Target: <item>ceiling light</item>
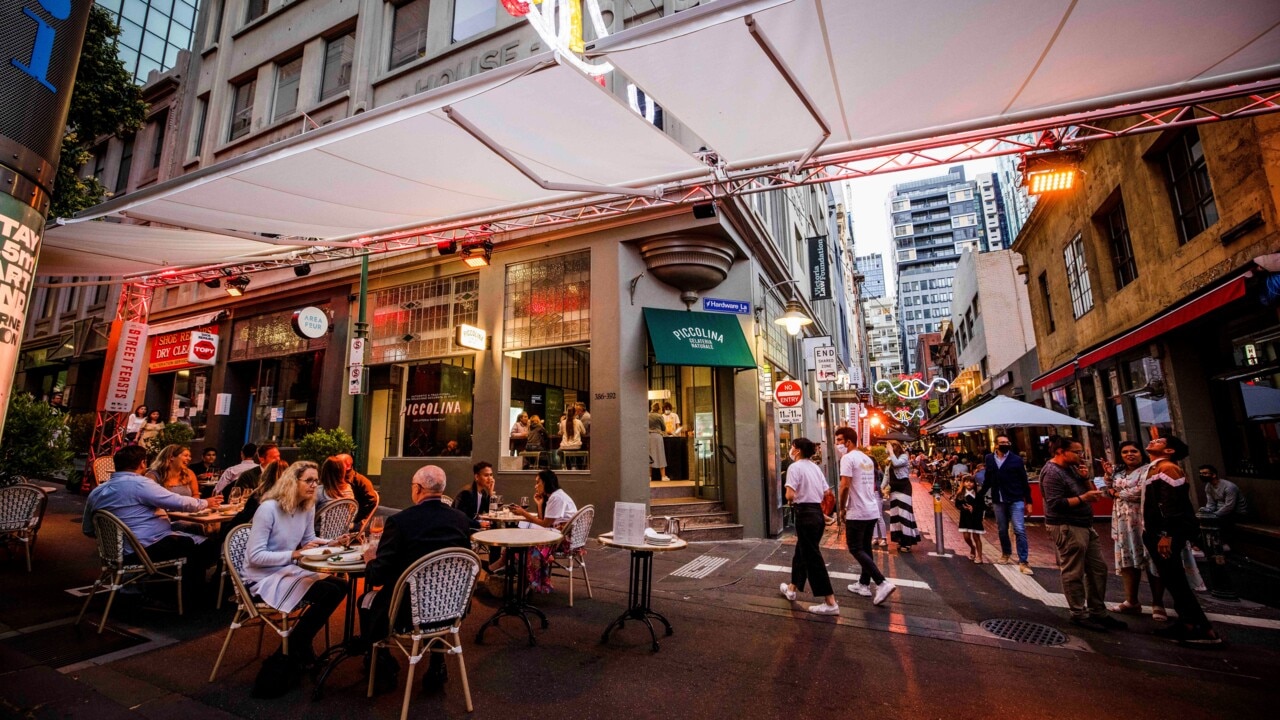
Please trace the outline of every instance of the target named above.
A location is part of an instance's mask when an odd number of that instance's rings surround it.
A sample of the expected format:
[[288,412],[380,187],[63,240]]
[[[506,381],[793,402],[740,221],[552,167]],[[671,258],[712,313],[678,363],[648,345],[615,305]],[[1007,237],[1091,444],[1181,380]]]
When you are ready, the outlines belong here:
[[250,282],[250,278],[245,275],[240,275],[228,279],[226,285],[226,290],[229,296],[234,297],[239,297],[243,295]]
[[308,263],[294,266],[293,271],[296,277],[304,277],[310,274],[312,269],[311,264]]
[[785,326],[788,334],[795,336],[799,334],[802,327],[807,325],[812,324],[813,320],[803,312],[802,305],[796,300],[792,299],[787,302],[784,314],[776,319],[775,323]]
[[1023,175],[1023,184],[1027,187],[1029,195],[1039,195],[1067,191],[1074,188],[1081,173],[1078,167],[1083,155],[1078,149],[1037,153],[1023,156],[1021,167]]
[[460,254],[465,264],[469,267],[473,268],[486,267],[490,265],[491,258],[493,247],[493,243],[486,239],[485,241],[462,248]]
[[208,288],[213,289],[218,289],[221,285],[221,281],[218,277],[213,279],[204,281],[204,285]]

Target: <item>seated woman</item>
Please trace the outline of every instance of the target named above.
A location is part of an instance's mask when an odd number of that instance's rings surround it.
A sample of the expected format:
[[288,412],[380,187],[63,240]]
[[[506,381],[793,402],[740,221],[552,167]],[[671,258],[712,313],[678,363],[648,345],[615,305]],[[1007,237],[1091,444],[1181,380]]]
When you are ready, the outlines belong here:
[[347,594],[346,581],[299,568],[296,564],[303,549],[322,545],[314,533],[314,502],[320,475],[314,462],[300,461],[290,466],[264,497],[254,516],[246,550],[244,578],[250,590],[275,609],[288,613],[304,603],[308,605],[290,634],[290,657],[302,667],[314,664],[313,638]]
[[[525,447],[525,452],[542,452],[550,450],[550,441],[542,422],[539,416],[535,415],[529,418],[529,424]],[[531,467],[529,458],[525,458],[525,470]],[[538,462],[535,459],[534,464]]]
[[336,499],[354,499],[357,503],[357,511],[354,515],[350,531],[355,532],[363,528],[365,520],[377,507],[379,499],[372,487],[360,482],[351,482],[353,473],[348,473],[345,462],[338,456],[332,456],[325,460],[319,471],[320,485],[316,495],[316,511]]
[[[165,447],[159,454],[145,475],[176,495],[200,498],[199,486],[195,473],[188,468],[191,457],[189,449],[184,446],[173,444]],[[196,535],[204,535],[204,527],[198,523],[182,521],[176,521],[172,523],[175,530]]]
[[[549,469],[539,472],[535,481],[534,500],[538,510],[537,515],[516,505],[509,506],[512,512],[525,518],[519,527],[539,527],[559,529],[579,511],[572,499],[561,487],[557,475]],[[553,553],[567,551],[569,542],[567,537],[558,547],[544,546],[531,549],[528,562],[529,585],[532,592],[549,593],[553,590],[550,580],[552,566],[551,559]]]

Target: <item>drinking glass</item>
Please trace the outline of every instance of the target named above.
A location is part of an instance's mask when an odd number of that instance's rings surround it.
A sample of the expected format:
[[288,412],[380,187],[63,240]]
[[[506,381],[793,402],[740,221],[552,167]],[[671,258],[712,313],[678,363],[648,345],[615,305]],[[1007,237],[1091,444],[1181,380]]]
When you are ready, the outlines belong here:
[[502,502],[503,496],[499,494],[492,494],[491,497],[491,507],[495,509],[495,511],[502,508]]
[[242,499],[243,493],[243,488],[235,487],[231,489],[229,496],[229,505],[238,505]]
[[385,518],[376,515],[370,520],[369,530],[371,535],[376,538],[380,538],[381,535],[384,529],[385,522]]
[[528,509],[529,505],[529,498],[526,496],[522,496],[519,503],[522,508]]

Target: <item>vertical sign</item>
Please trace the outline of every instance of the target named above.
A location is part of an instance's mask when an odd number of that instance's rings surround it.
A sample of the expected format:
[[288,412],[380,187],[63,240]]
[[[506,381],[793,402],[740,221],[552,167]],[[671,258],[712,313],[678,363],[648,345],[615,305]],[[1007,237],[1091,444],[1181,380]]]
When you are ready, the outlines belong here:
[[146,324],[130,321],[114,321],[108,344],[108,357],[112,358],[111,370],[100,391],[99,408],[107,412],[130,412],[133,408],[133,400],[137,392],[139,381],[146,365],[145,349],[148,335]]
[[811,300],[815,301],[832,299],[832,294],[825,236],[808,238],[809,261],[811,274],[810,278]]

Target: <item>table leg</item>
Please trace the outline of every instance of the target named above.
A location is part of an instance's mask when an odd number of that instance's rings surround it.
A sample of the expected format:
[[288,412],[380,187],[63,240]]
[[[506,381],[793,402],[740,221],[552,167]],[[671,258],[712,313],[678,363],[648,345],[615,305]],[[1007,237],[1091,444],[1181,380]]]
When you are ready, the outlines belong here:
[[360,657],[363,653],[361,648],[356,647],[354,630],[356,617],[356,608],[358,601],[358,587],[359,577],[348,576],[349,581],[344,613],[343,638],[341,642],[329,647],[317,660],[317,667],[321,668],[316,680],[313,699],[317,700],[321,698],[325,681],[342,661],[355,657]]
[[628,608],[606,628],[601,639],[602,644],[606,642],[613,630],[624,628],[626,620],[635,620],[643,622],[650,631],[652,643],[652,650],[656,652],[660,649],[656,631],[652,625],[651,618],[660,621],[663,625],[667,636],[673,635],[673,628],[664,616],[651,609],[652,566],[653,552],[632,550],[630,567],[631,571],[628,595]]
[[540,609],[530,604],[525,600],[528,589],[527,569],[529,548],[509,548],[510,561],[504,585],[504,598],[501,607],[478,630],[476,638],[477,644],[483,644],[484,634],[490,626],[497,626],[501,617],[506,616],[519,617],[526,626],[530,646],[536,645],[536,639],[528,615],[532,614],[538,617],[544,630],[549,627],[548,619]]

